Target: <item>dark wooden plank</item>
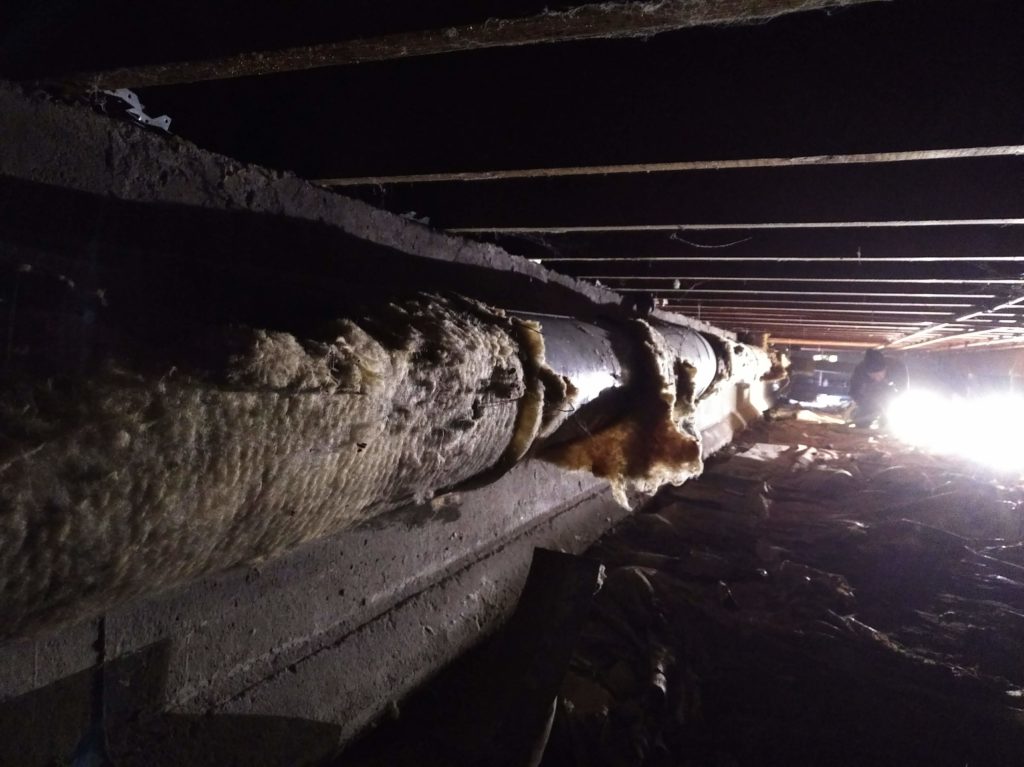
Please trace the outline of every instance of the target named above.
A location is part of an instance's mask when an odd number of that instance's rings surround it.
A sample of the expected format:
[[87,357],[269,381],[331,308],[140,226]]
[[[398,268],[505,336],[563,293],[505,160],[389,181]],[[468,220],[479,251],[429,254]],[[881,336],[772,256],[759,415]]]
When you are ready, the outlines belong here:
[[665,32],[699,26],[763,20],[794,12],[875,2],[879,0],[721,0],[715,3],[670,0],[657,3],[613,2],[584,5],[564,11],[551,11],[523,18],[493,19],[479,24],[385,35],[378,37],[296,47],[279,50],[250,52],[207,61],[190,61],[134,67],[68,76],[63,81],[95,89],[140,88],[246,77],[479,50],[597,39],[645,38]]

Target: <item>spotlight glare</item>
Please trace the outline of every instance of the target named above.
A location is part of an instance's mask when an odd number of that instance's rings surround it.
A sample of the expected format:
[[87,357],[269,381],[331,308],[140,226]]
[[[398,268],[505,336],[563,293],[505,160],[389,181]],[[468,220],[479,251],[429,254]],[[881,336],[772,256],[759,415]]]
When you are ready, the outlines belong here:
[[1005,393],[966,398],[941,395],[934,392],[915,390],[901,394],[891,405],[887,413],[890,432],[903,441],[939,453],[959,455],[1002,471],[1024,471],[1024,451],[1020,451],[1020,436],[1024,431],[1024,398]]

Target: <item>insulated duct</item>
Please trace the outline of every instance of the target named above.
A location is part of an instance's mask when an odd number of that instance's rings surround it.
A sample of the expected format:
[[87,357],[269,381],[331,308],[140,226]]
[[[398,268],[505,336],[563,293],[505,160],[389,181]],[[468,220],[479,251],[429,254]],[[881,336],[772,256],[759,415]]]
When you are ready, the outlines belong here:
[[[636,320],[595,324],[541,315],[510,316],[466,298],[424,296],[380,307],[356,320],[338,320],[313,339],[267,330],[224,328],[191,344],[203,353],[142,362],[124,354],[89,370],[39,375],[52,367],[44,327],[34,329],[27,359],[6,371],[0,398],[0,478],[0,633],[8,637],[97,613],[124,599],[165,589],[211,572],[268,559],[306,542],[358,525],[389,510],[433,497],[449,489],[491,480],[528,454],[606,478],[624,503],[627,490],[652,491],[665,482],[681,482],[701,470],[700,437],[691,423],[697,400],[719,381],[762,376],[768,369],[766,354],[723,339],[709,340],[691,329]],[[755,363],[742,371],[716,354],[715,346],[744,351]]]

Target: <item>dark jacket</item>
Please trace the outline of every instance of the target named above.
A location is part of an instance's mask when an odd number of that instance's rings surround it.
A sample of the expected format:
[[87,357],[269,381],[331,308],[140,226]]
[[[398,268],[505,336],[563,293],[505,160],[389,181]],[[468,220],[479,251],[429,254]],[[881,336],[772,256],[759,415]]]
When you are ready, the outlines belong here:
[[874,381],[869,375],[869,365],[868,361],[863,361],[855,367],[850,382],[850,394],[853,401],[860,402],[885,396],[890,396],[905,390],[908,385],[908,375],[906,367],[900,362],[890,359],[885,359],[885,377],[880,381]]

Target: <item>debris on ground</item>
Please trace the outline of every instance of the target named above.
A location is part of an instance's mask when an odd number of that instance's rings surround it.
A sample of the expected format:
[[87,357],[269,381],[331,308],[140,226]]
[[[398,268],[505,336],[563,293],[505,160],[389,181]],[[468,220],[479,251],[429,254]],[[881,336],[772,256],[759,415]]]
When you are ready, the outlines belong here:
[[560,685],[566,667],[603,576],[602,567],[593,560],[539,548],[534,551],[528,576],[514,613],[501,632],[441,673],[434,681],[402,705],[401,722],[385,723],[346,750],[337,764],[352,767],[450,767],[457,764],[478,767],[536,767],[544,753]]
[[933,456],[902,445],[883,432],[854,431],[830,420],[793,418],[757,423],[720,457],[709,461],[704,476],[677,488],[665,488],[639,513],[603,538],[588,554],[605,564],[608,576],[569,666],[544,764],[621,767],[647,765],[1024,765],[1024,486],[954,458]]

